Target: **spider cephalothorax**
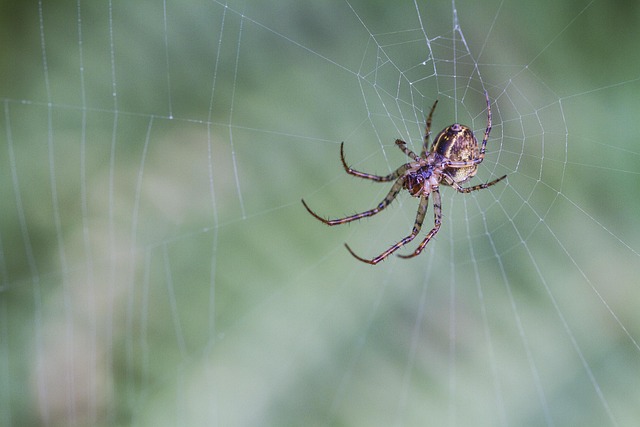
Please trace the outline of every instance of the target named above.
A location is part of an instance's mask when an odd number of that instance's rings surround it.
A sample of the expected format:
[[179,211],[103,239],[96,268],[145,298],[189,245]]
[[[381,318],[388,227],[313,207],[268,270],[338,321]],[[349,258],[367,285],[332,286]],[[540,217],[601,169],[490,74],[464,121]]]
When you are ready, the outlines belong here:
[[309,213],[322,222],[331,226],[350,222],[361,218],[375,215],[391,203],[404,187],[412,196],[420,198],[416,219],[411,233],[373,259],[365,259],[355,254],[348,245],[344,244],[349,252],[358,260],[374,265],[385,259],[391,254],[414,239],[421,229],[426,212],[429,196],[433,193],[434,226],[413,253],[399,256],[403,258],[410,258],[418,255],[440,228],[442,215],[439,188],[440,184],[451,186],[458,192],[465,193],[486,188],[504,179],[506,175],[489,182],[470,187],[461,187],[461,184],[469,180],[476,174],[478,165],[483,161],[487,142],[491,129],[491,113],[489,95],[485,93],[487,105],[487,125],[480,149],[472,130],[466,126],[456,123],[444,129],[436,136],[429,150],[429,140],[432,117],[437,104],[437,99],[434,103],[427,118],[423,148],[420,156],[407,148],[404,141],[397,139],[395,143],[412,161],[403,165],[387,176],[379,176],[357,171],[348,166],[344,157],[344,143],[341,144],[340,153],[343,166],[348,174],[378,182],[395,181],[390,191],[384,199],[376,208],[343,218],[328,220],[319,216],[302,200],[303,204]]

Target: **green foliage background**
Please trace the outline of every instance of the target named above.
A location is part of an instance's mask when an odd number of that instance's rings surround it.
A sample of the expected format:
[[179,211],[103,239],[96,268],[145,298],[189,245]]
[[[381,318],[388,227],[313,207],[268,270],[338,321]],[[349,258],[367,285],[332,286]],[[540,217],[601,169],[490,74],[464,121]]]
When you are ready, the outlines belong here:
[[[343,240],[363,254],[375,254],[410,230],[416,203],[405,196],[380,218],[328,230],[306,214],[299,201],[302,196],[323,215],[343,215],[375,205],[388,190],[344,175],[338,157],[338,142],[346,141],[349,161],[359,169],[383,173],[405,161],[392,142],[398,136],[419,144],[419,121],[400,136],[384,111],[354,75],[378,55],[367,31],[377,34],[396,55],[393,64],[415,64],[428,58],[424,38],[409,42],[420,30],[419,15],[429,36],[444,36],[434,47],[446,59],[452,35],[452,3],[441,1],[410,1],[230,1],[224,4],[191,0],[180,2],[0,2],[0,131],[0,425],[594,425],[634,425],[640,415],[637,379],[640,366],[639,269],[639,185],[640,5],[623,1],[456,1],[459,24],[495,105],[492,143],[478,181],[509,173],[506,186],[466,198],[444,189],[445,217],[442,231],[421,257],[411,261],[391,259],[374,268],[357,262],[344,251]],[[481,130],[485,120],[480,82],[461,57],[456,106],[451,77],[425,75],[426,96],[404,111],[427,110],[437,95],[442,99],[433,128],[445,127],[455,115]],[[380,65],[378,82],[385,90],[398,80],[400,72]],[[523,141],[511,140],[512,125],[525,127]],[[412,104],[404,92],[397,99]]]

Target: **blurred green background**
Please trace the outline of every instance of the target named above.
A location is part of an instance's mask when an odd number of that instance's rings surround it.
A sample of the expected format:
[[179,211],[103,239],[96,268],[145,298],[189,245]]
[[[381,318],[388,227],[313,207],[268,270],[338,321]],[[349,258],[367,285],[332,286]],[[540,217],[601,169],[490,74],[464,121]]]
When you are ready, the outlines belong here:
[[[518,425],[637,425],[640,413],[639,229],[640,4],[622,1],[362,1],[195,1],[175,2],[0,2],[0,129],[0,425],[274,425]],[[384,175],[407,160],[392,144],[399,137],[419,151],[426,112],[437,97],[434,132],[458,120],[482,135],[486,122],[485,89],[492,99],[493,127],[486,158],[471,185],[508,173],[508,182],[465,196],[443,188],[443,227],[421,256],[408,261],[393,257],[373,268],[348,255],[343,242],[365,257],[376,255],[409,232],[418,202],[405,195],[375,218],[329,229],[309,216],[299,202],[302,197],[322,215],[337,217],[372,208],[390,188],[345,175],[339,160],[339,143],[344,140],[347,161],[360,170]],[[424,228],[431,226],[431,207]]]

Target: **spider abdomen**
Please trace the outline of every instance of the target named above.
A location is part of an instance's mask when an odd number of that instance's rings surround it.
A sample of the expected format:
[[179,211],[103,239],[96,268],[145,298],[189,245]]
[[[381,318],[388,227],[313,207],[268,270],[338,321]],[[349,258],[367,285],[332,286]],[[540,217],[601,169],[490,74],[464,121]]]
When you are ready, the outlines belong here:
[[[456,123],[442,130],[436,137],[432,146],[431,150],[454,162],[466,162],[475,160],[479,158],[479,153],[478,142],[471,129],[461,124]],[[462,167],[448,167],[443,170],[448,175],[457,183],[462,183],[473,177],[477,171],[477,165],[473,165]]]

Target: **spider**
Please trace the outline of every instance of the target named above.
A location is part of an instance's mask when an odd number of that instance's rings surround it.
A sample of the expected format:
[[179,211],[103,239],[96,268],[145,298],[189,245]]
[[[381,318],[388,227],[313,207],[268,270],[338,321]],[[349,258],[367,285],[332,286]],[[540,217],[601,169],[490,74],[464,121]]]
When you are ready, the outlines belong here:
[[387,176],[379,176],[355,170],[348,166],[344,156],[344,142],[339,146],[342,165],[348,174],[377,182],[395,182],[386,196],[374,209],[342,218],[334,219],[324,219],[317,214],[302,200],[304,206],[310,214],[320,221],[330,226],[339,225],[377,214],[384,209],[395,199],[402,189],[406,189],[413,197],[420,198],[416,218],[411,233],[377,256],[371,259],[366,259],[359,256],[345,243],[345,247],[356,259],[369,264],[375,265],[414,239],[420,231],[427,211],[429,195],[433,194],[434,226],[415,250],[407,255],[397,255],[402,258],[411,258],[419,255],[429,242],[439,232],[442,217],[441,208],[440,184],[451,186],[460,193],[466,193],[487,188],[504,179],[506,175],[489,182],[469,187],[462,187],[461,184],[469,180],[476,174],[478,165],[484,160],[487,141],[492,127],[490,101],[485,91],[487,110],[487,124],[480,150],[476,138],[469,127],[456,123],[445,128],[436,137],[428,150],[432,116],[439,100],[435,100],[427,118],[423,147],[420,157],[408,148],[405,141],[396,138],[395,145],[412,160],[403,165]]

